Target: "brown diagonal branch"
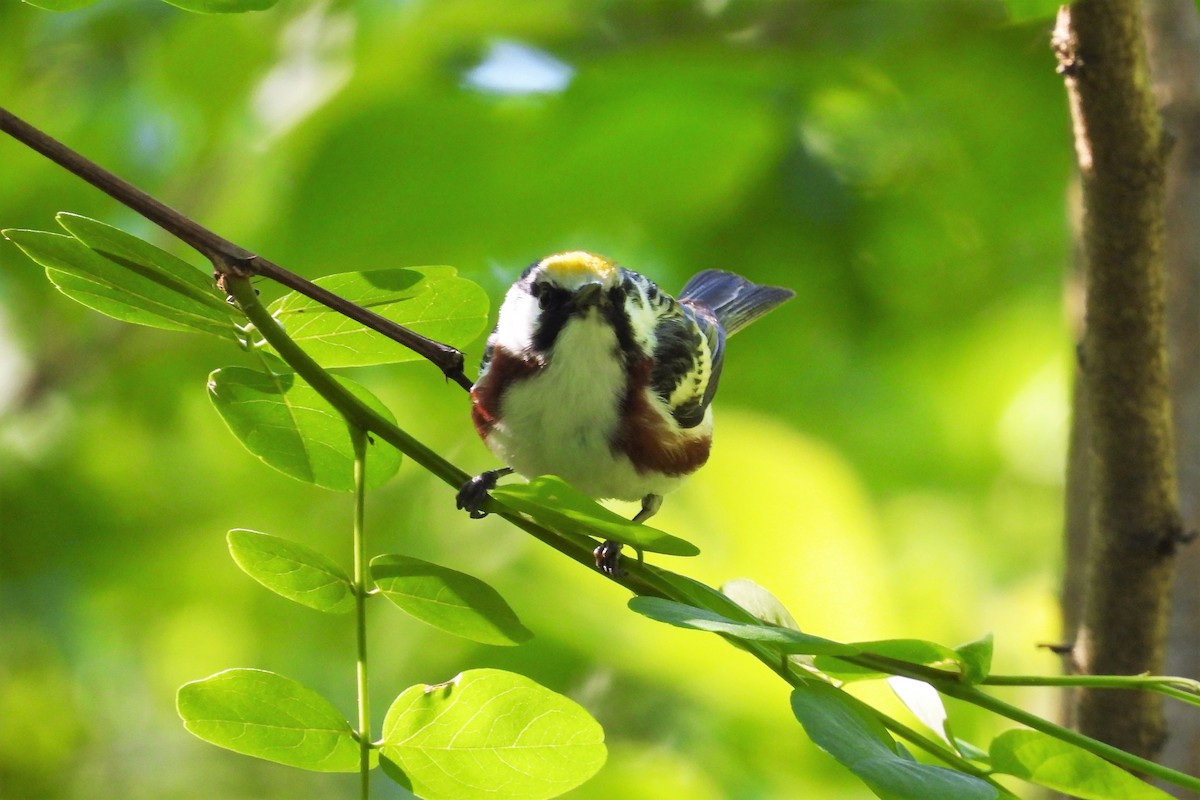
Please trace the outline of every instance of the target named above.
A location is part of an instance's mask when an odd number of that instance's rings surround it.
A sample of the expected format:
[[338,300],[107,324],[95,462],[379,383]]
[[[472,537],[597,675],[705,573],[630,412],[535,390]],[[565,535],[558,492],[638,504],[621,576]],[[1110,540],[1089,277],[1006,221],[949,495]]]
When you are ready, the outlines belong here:
[[[1083,193],[1083,243],[1087,280],[1086,328],[1083,339],[1082,395],[1087,402],[1074,413],[1088,415],[1092,444],[1090,537],[1082,622],[1074,656],[1086,672],[1113,674],[1157,673],[1162,668],[1173,553],[1180,535],[1165,346],[1163,239],[1164,151],[1161,128],[1150,89],[1139,7],[1136,0],[1081,0],[1061,10],[1054,42],[1071,106]],[[1164,738],[1161,701],[1147,693],[1082,691],[1076,721],[1083,732],[1140,755],[1153,758]]]
[[211,262],[217,274],[244,277],[259,275],[275,281],[326,306],[403,345],[434,364],[450,379],[465,389],[470,390],[471,382],[465,375],[463,355],[460,351],[419,334],[341,297],[222,237],[96,164],[70,148],[0,107],[0,130],[63,167],[143,216],[193,248]]

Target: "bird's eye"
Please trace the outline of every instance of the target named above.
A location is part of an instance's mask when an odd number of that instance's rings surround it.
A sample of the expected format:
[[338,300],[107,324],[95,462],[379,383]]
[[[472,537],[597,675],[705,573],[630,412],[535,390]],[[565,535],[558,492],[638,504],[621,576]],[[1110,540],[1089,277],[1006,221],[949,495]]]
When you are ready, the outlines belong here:
[[547,282],[536,281],[529,283],[528,290],[529,294],[537,300],[541,309],[563,306],[570,300],[570,292],[562,288]]

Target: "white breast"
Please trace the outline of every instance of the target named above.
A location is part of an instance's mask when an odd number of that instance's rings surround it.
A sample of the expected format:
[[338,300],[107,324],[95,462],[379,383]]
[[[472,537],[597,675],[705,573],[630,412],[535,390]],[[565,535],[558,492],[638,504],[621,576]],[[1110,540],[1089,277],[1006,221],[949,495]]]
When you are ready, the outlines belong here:
[[661,475],[640,475],[626,456],[614,453],[609,443],[618,425],[620,405],[626,390],[626,378],[613,330],[593,312],[586,317],[570,319],[557,337],[550,362],[540,372],[509,387],[503,395],[498,423],[487,438],[487,445],[500,459],[527,477],[545,474],[557,475],[592,497],[637,500],[650,493],[661,494],[677,487],[682,480]]

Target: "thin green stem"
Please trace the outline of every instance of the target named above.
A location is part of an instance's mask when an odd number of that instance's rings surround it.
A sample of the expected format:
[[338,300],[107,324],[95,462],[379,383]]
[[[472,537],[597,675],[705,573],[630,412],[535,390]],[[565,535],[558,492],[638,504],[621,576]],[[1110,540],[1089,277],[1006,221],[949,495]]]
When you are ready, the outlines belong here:
[[[958,771],[971,775],[1004,790],[986,770],[968,760],[953,750],[905,725],[897,720],[867,704],[862,703],[863,710],[871,714],[893,733]],[[737,639],[737,644],[752,653],[791,686],[798,687],[815,679],[811,676],[800,673],[787,661],[779,662],[777,651],[767,645]]]
[[1187,775],[1052,722],[1000,700],[973,687],[956,682],[940,681],[933,686],[944,694],[980,707],[1063,741],[1074,745],[1134,772],[1152,776],[1193,791],[1200,791],[1200,779]]
[[470,477],[440,457],[436,453],[359,401],[351,394],[289,337],[259,300],[248,279],[227,277],[224,282],[225,287],[260,334],[293,369],[354,426],[378,435],[433,474],[452,486],[460,486]]
[[[869,654],[843,658],[849,662],[878,669],[889,674],[906,676],[927,682],[941,693],[983,708],[1074,745],[1132,771],[1156,777],[1173,784],[1194,790],[1200,790],[1200,779],[1187,775],[1047,720],[1004,702],[962,681],[956,673]],[[1138,680],[1146,681],[1148,676],[1059,676],[1042,678],[993,676],[983,682],[992,685],[1088,685],[1095,688],[1152,689],[1163,691],[1163,684],[1138,686]],[[1196,700],[1186,691],[1175,689],[1168,694],[1178,693],[1191,702]],[[1181,685],[1189,685],[1189,681],[1176,678],[1159,678]]]
[[981,682],[986,685],[1014,686],[1080,687],[1153,691],[1193,705],[1200,705],[1200,682],[1179,677],[1142,675],[1132,676],[1092,675],[1034,676],[1019,675],[1015,676],[991,675]]
[[357,649],[356,670],[358,713],[358,735],[360,747],[360,772],[361,800],[369,800],[370,790],[370,754],[372,740],[369,705],[367,628],[366,623],[366,603],[369,593],[366,575],[367,565],[364,524],[365,512],[365,485],[366,431],[350,424],[350,432],[354,450],[353,577],[356,611],[356,633]]

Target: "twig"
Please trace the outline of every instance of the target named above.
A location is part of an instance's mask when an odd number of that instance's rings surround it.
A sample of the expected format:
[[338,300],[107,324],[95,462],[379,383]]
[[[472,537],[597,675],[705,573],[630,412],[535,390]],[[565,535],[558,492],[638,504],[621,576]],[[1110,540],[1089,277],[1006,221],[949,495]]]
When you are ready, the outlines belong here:
[[0,106],[0,130],[76,175],[156,224],[194,249],[211,262],[217,275],[243,277],[259,275],[275,281],[401,344],[434,364],[449,378],[467,391],[472,387],[464,372],[464,358],[460,351],[419,334],[354,303],[348,301],[222,237],[103,168]]

